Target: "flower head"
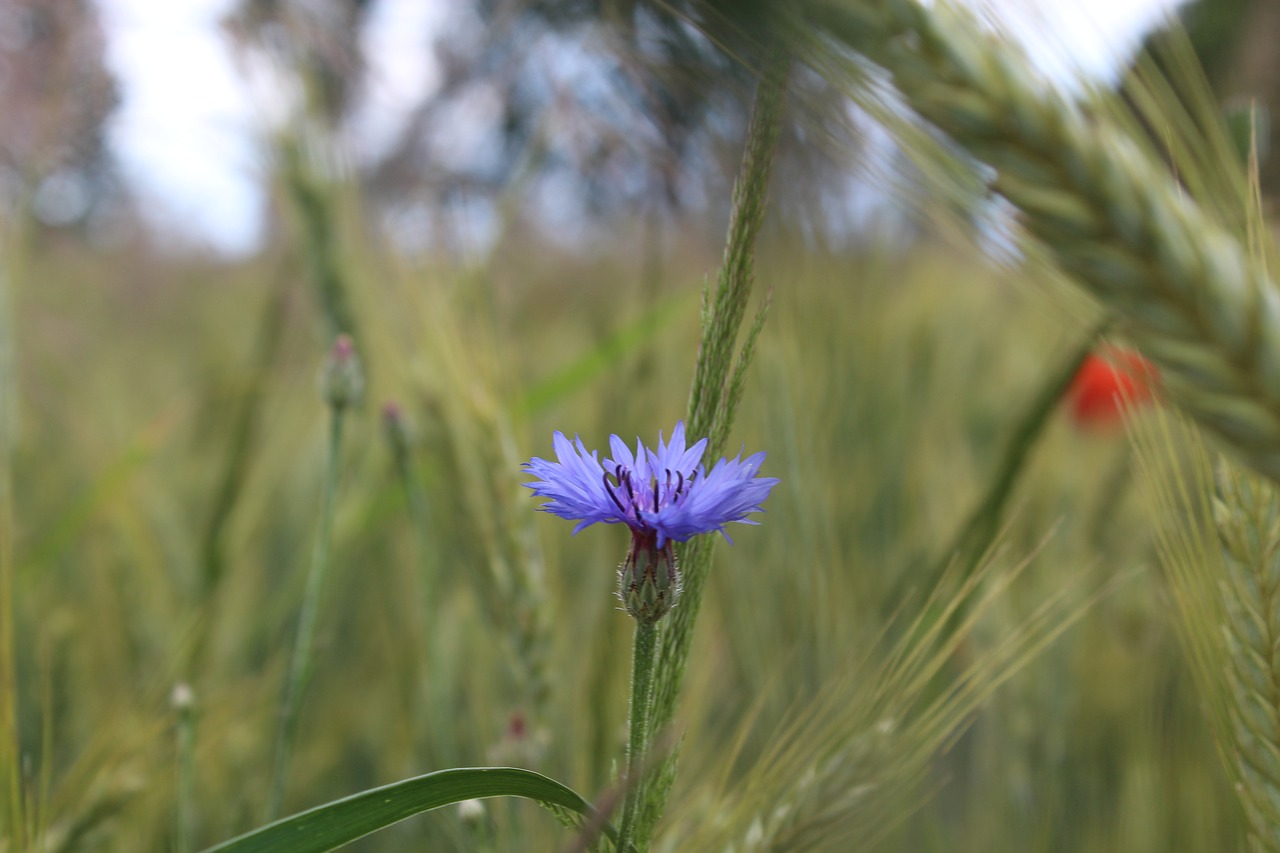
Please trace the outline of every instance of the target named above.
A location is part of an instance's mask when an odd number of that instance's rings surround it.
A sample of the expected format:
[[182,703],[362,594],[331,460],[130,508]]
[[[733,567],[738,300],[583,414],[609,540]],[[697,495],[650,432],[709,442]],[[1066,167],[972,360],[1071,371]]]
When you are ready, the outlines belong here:
[[352,339],[349,335],[341,334],[335,339],[320,374],[320,382],[322,395],[330,407],[336,410],[342,410],[357,404],[362,396],[364,383],[361,364]]
[[1159,378],[1155,366],[1134,351],[1112,346],[1101,353],[1087,356],[1072,381],[1065,395],[1069,403],[1071,415],[1077,425],[1089,427],[1108,427],[1117,424],[1127,409],[1147,403],[1153,398],[1153,389]]
[[762,452],[743,458],[720,459],[708,473],[702,461],[707,442],[705,438],[687,448],[683,422],[678,422],[667,444],[660,435],[655,449],[648,449],[638,438],[634,454],[616,434],[609,438],[612,457],[600,462],[597,450],[588,452],[580,439],[569,440],[558,430],[552,439],[557,462],[534,457],[523,469],[539,479],[526,484],[536,496],[552,499],[539,508],[562,518],[579,522],[574,532],[598,522],[626,524],[636,535],[654,539],[659,550],[669,541],[683,542],[699,534],[723,530],[728,522],[755,524],[747,515],[761,510],[760,506],[779,479],[755,477],[766,455]]

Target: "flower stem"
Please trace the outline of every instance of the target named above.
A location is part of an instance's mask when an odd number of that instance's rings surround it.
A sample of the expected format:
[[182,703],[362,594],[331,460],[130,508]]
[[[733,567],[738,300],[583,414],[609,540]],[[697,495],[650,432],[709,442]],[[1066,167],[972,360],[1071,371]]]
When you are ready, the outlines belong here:
[[301,612],[291,664],[282,705],[271,787],[266,818],[268,822],[273,821],[279,814],[296,735],[299,709],[312,673],[311,655],[321,593],[330,555],[331,536],[345,406],[331,406],[330,430],[326,479],[320,530],[316,541]]
[[177,715],[176,738],[177,778],[175,820],[175,853],[191,853],[194,849],[194,788],[195,776],[194,755],[196,742],[194,698],[189,685],[179,684],[174,689],[171,700]]
[[650,738],[649,724],[653,697],[654,668],[657,648],[657,623],[637,621],[634,642],[629,728],[629,738],[625,784],[626,789],[622,820],[616,845],[616,850],[625,851],[632,842],[643,791],[643,775]]

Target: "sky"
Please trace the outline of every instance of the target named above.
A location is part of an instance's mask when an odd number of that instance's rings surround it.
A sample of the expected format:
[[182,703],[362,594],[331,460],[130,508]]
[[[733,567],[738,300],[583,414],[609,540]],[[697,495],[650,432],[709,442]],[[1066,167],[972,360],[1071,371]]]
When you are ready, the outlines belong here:
[[[287,96],[262,69],[242,68],[219,24],[234,0],[97,0],[108,42],[108,60],[121,85],[123,102],[112,121],[109,138],[126,178],[152,224],[189,242],[234,255],[253,252],[262,238],[264,209],[262,140],[287,112]],[[1051,76],[1064,80],[1074,67],[1090,77],[1107,78],[1147,30],[1175,5],[1175,0],[969,0],[1003,22],[1027,46],[1029,54]],[[376,0],[363,40],[370,66],[368,97],[355,123],[357,152],[373,153],[393,139],[411,107],[440,84],[440,70],[430,51],[433,40],[447,22],[450,0]]]

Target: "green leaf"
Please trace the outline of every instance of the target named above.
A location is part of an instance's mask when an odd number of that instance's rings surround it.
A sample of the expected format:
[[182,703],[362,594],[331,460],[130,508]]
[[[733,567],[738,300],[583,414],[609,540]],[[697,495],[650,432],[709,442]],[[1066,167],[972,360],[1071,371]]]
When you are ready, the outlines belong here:
[[[536,772],[515,768],[493,767],[489,768],[454,768],[423,775],[353,795],[275,822],[209,849],[206,853],[250,853],[254,851],[272,851],[276,853],[320,853],[331,850],[419,813],[466,800],[503,796],[516,796],[534,800],[546,806],[568,809],[589,820],[599,820],[599,814],[585,799],[568,787]],[[608,822],[601,822],[605,834],[613,840],[617,831]]]

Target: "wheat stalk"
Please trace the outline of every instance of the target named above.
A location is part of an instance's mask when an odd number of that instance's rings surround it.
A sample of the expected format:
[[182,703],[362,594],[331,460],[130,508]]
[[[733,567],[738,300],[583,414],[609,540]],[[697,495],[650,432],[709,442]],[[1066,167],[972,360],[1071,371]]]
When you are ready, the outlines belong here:
[[969,14],[940,3],[924,7],[913,0],[859,0],[840,6],[816,2],[807,12],[826,32],[886,69],[911,107],[977,158],[997,171],[992,187],[1020,209],[1026,229],[1041,241],[1054,261],[1125,320],[1125,332],[1160,366],[1170,397],[1201,424],[1235,448],[1250,466],[1272,478],[1280,478],[1280,298],[1263,268],[1235,236],[1186,195],[1163,166],[1102,110],[1090,115],[1043,83],[1011,45],[982,30]]
[[1233,768],[1238,779],[1237,792],[1249,820],[1251,845],[1255,850],[1280,851],[1280,502],[1273,484],[1223,467],[1214,514],[1227,572],[1223,588],[1226,651],[1229,658],[1228,687]]

